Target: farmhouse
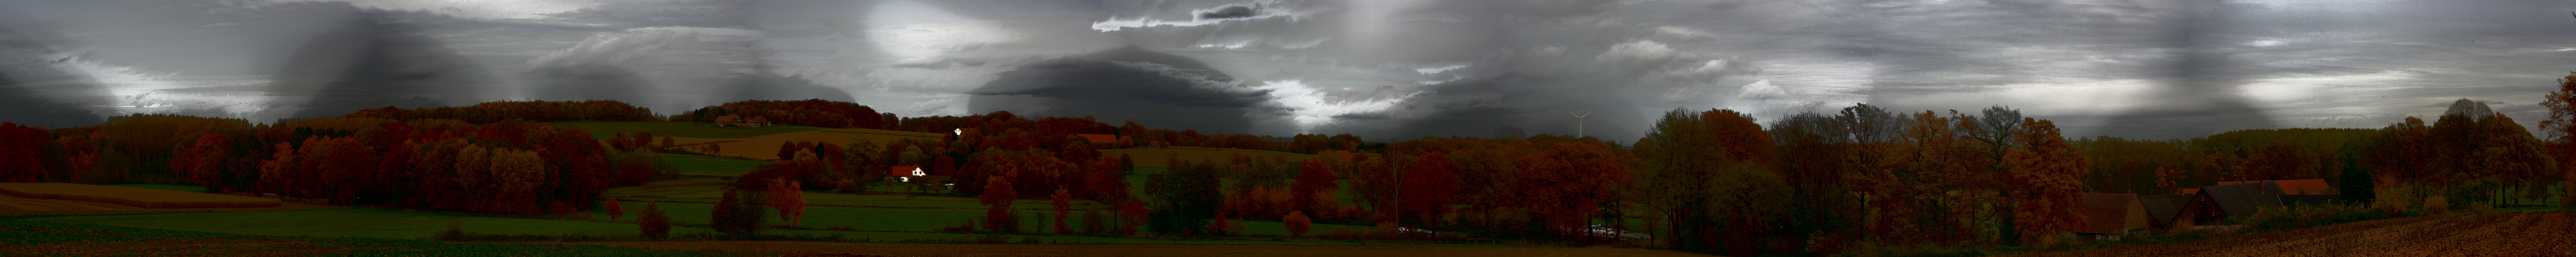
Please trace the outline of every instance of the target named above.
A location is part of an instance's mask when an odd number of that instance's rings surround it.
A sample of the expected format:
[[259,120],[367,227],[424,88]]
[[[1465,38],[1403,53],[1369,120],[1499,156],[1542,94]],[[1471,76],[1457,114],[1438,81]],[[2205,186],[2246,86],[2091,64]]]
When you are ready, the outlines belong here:
[[2162,228],[2171,228],[2175,218],[2192,198],[2192,194],[2166,194],[2160,195],[2139,196],[2139,198],[2149,215],[2149,220],[2152,226]]
[[912,178],[925,176],[929,175],[923,169],[917,166],[891,166],[886,180],[896,182],[912,182]]
[[2221,220],[2233,215],[2250,215],[2259,207],[2281,205],[2277,183],[2269,181],[2262,181],[2258,183],[2244,183],[2203,187],[2191,196],[2177,218],[2187,218],[2199,222],[2204,222]]
[[2137,195],[2124,193],[2084,193],[2078,208],[2078,213],[2083,216],[2087,225],[2077,228],[2075,232],[2085,235],[2092,235],[2098,238],[2116,238],[2132,232],[2142,230],[2150,226],[2149,213]]

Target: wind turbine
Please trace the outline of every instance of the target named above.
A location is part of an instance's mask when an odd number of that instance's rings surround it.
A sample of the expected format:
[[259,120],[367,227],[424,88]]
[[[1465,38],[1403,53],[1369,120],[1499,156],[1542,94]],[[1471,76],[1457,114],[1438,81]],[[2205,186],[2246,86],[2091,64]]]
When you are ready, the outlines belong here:
[[1574,114],[1571,112],[1568,113],[1578,118],[1578,138],[1583,137],[1583,119],[1592,112],[1587,112],[1583,114]]

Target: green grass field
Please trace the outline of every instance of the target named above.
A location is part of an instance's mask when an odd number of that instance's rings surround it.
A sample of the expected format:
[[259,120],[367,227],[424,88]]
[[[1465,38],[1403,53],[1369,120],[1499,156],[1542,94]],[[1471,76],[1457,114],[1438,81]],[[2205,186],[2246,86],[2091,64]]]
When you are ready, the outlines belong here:
[[[457,215],[372,208],[337,210],[189,213],[127,215],[95,215],[31,218],[15,220],[0,219],[0,224],[27,223],[79,224],[262,236],[297,236],[408,239],[426,238],[443,229],[449,220],[461,220],[464,231],[485,234],[595,235],[602,236],[632,235],[638,233],[636,225],[628,223]],[[849,226],[862,230],[928,230],[981,217],[983,210],[935,209],[877,209],[822,208],[809,210],[804,225],[808,227]],[[1050,242],[1116,244],[1237,244],[1260,245],[1449,245],[1445,244],[1408,244],[1296,241],[1193,240],[1091,236],[1051,236],[1038,236]],[[821,236],[840,235],[847,239],[880,241],[969,239],[980,235],[964,233],[766,229],[761,234],[785,235],[806,234]],[[709,218],[711,204],[667,204],[659,204],[678,223],[703,225]],[[1284,228],[1275,222],[1249,221],[1247,234],[1284,234]],[[673,234],[712,233],[710,229],[699,227],[673,227]],[[619,221],[632,221],[642,208],[642,203],[627,203],[633,209]],[[1315,231],[1358,227],[1317,223]],[[1023,217],[1032,226],[1040,226],[1033,217]],[[0,236],[0,241],[12,240],[10,236]],[[765,219],[775,223],[775,216]]]
[[117,186],[141,188],[167,190],[189,192],[208,192],[207,188],[199,186],[173,185],[151,184],[119,184],[111,186]]
[[239,234],[18,220],[0,220],[0,236],[0,254],[11,256],[351,256],[704,256],[692,251],[650,250],[623,247],[546,245],[510,243],[466,243],[402,239],[259,236]]
[[553,122],[547,123],[559,127],[578,128],[593,134],[593,139],[602,139],[620,133],[627,133],[639,131],[650,131],[655,136],[706,138],[737,138],[784,133],[823,130],[827,128],[785,125],[754,128],[719,127],[711,125],[701,125],[691,122],[640,122],[618,121],[574,121],[570,122]]
[[[476,216],[459,216],[430,212],[419,212],[374,208],[353,208],[352,209],[256,212],[226,212],[120,215],[97,215],[37,218],[25,219],[33,221],[90,224],[268,236],[305,236],[395,238],[405,239],[426,238],[443,229],[450,219],[461,220],[465,230],[477,233],[521,234],[638,234],[636,225],[617,223]],[[674,228],[673,233],[713,232],[704,228]]]
[[661,153],[656,155],[662,157],[664,161],[676,167],[682,175],[705,176],[740,176],[768,162],[763,161],[711,156],[688,154],[677,154]]

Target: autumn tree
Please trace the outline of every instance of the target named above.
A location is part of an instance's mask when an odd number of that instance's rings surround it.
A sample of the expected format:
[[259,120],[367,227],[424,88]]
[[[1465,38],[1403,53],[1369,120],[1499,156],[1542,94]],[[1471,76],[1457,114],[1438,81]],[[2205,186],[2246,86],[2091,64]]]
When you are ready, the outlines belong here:
[[1017,231],[1016,220],[1009,211],[1009,206],[1013,204],[1013,200],[1017,199],[1016,192],[1010,181],[1002,176],[987,176],[984,190],[980,198],[982,203],[990,206],[986,214],[985,223],[990,231],[1001,233]]
[[625,215],[620,205],[618,200],[614,198],[610,198],[604,203],[606,211],[611,218],[610,220],[614,220]]
[[745,199],[747,195],[761,195],[757,193],[746,194],[739,191],[747,191],[734,187],[727,187],[716,205],[712,207],[713,211],[712,219],[709,223],[709,227],[721,233],[739,236],[746,236],[756,234],[761,228],[760,221],[763,216],[760,199]]
[[639,217],[638,222],[639,229],[643,237],[649,239],[660,239],[667,238],[671,224],[670,218],[660,209],[656,203],[648,203],[647,207]]
[[768,190],[769,195],[764,201],[768,206],[778,211],[780,220],[788,221],[793,226],[801,226],[801,218],[807,203],[801,189],[801,182],[781,178],[770,182]]
[[1526,208],[1545,220],[1549,228],[1576,228],[1590,225],[1590,221],[1600,216],[1602,209],[1618,201],[1621,196],[1615,189],[1617,185],[1629,184],[1632,179],[1627,168],[1632,163],[1628,158],[1600,145],[1591,143],[1562,142],[1554,144],[1535,154],[1522,156],[1518,161],[1520,167],[1526,168],[1526,174],[1520,177],[1522,194],[1530,203]]
[[2316,170],[2319,165],[2316,159],[2301,155],[2295,142],[2284,142],[2265,145],[2252,157],[2242,164],[2242,168],[2238,169],[2239,175],[2237,179],[2241,181],[2276,180],[2311,179],[2316,178]]
[[43,130],[6,122],[0,122],[0,182],[41,182],[52,175],[43,164],[43,146],[54,139],[49,133]]
[[2549,110],[2549,117],[2539,123],[2547,144],[2547,153],[2556,160],[2560,160],[2559,166],[2549,167],[2561,173],[2564,191],[2561,205],[2576,207],[2576,71],[2558,81],[2557,89],[2544,96],[2544,101],[2540,104]]
[[2080,199],[2081,182],[2077,177],[2083,173],[2088,161],[2081,151],[2066,143],[2051,121],[2025,118],[2020,131],[2016,132],[2016,141],[2025,149],[2008,153],[2010,170],[2009,186],[2015,198],[2014,219],[2017,234],[2026,242],[2045,248],[2054,243],[2049,236],[2083,227],[2085,221],[2074,210]]
[[1055,192],[1050,198],[1055,213],[1052,224],[1056,234],[1071,234],[1074,232],[1069,229],[1065,221],[1072,211],[1072,193],[1065,187],[1059,186]]
[[[210,192],[229,192],[239,189],[223,188],[227,183],[222,182],[229,166],[227,161],[233,158],[231,150],[234,146],[229,138],[221,135],[207,134],[199,137],[182,152],[172,158],[173,169],[184,175],[190,180],[208,188]],[[31,161],[26,164],[36,164]]]
[[[1210,163],[1194,163],[1176,160],[1168,172],[1148,175],[1145,194],[1152,196],[1156,206],[1147,217],[1147,229],[1157,234],[1178,235],[1190,232],[1201,232],[1196,234],[1204,234],[1209,231],[1195,231],[1205,228],[1208,220],[1217,214],[1223,200],[1223,195],[1219,188],[1221,181],[1216,167]],[[1145,209],[1140,205],[1126,208]]]
[[1290,186],[1292,210],[1307,213],[1318,213],[1339,209],[1339,201],[1333,194],[1340,186],[1337,176],[1321,160],[1309,159],[1299,165],[1299,173]]
[[1445,154],[1435,151],[1416,154],[1418,160],[1409,168],[1400,174],[1403,184],[1398,202],[1406,215],[1404,221],[1421,227],[1436,227],[1450,211],[1458,186],[1455,166]]

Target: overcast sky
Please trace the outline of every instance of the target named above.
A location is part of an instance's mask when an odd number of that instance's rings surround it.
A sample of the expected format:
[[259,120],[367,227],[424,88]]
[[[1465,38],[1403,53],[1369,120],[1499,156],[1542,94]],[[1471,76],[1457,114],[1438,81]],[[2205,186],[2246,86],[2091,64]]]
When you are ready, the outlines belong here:
[[1828,112],[1861,102],[1907,112],[2010,106],[2031,117],[2055,120],[2069,135],[2175,139],[2241,129],[2312,127],[2376,128],[2409,116],[2433,117],[2458,98],[2485,102],[2528,126],[2546,118],[2537,99],[2576,66],[2576,2],[2553,0],[2285,1],[2109,0],[1642,0],[1618,1],[1471,0],[1167,1],[1130,0],[648,1],[539,0],[174,1],[0,1],[0,109],[0,121],[76,126],[127,113],[172,113],[253,119],[325,116],[381,106],[430,107],[503,100],[619,99],[667,114],[743,99],[823,99],[855,102],[904,116],[965,115],[1007,110],[1025,116],[1091,116],[1113,124],[1132,120],[1150,127],[1267,135],[1351,133],[1378,140],[1451,135],[1484,136],[1505,125],[1538,134],[1576,134],[1575,113],[1588,113],[1581,134],[1633,142],[1661,111],[1739,109],[1766,121],[1802,111]]

